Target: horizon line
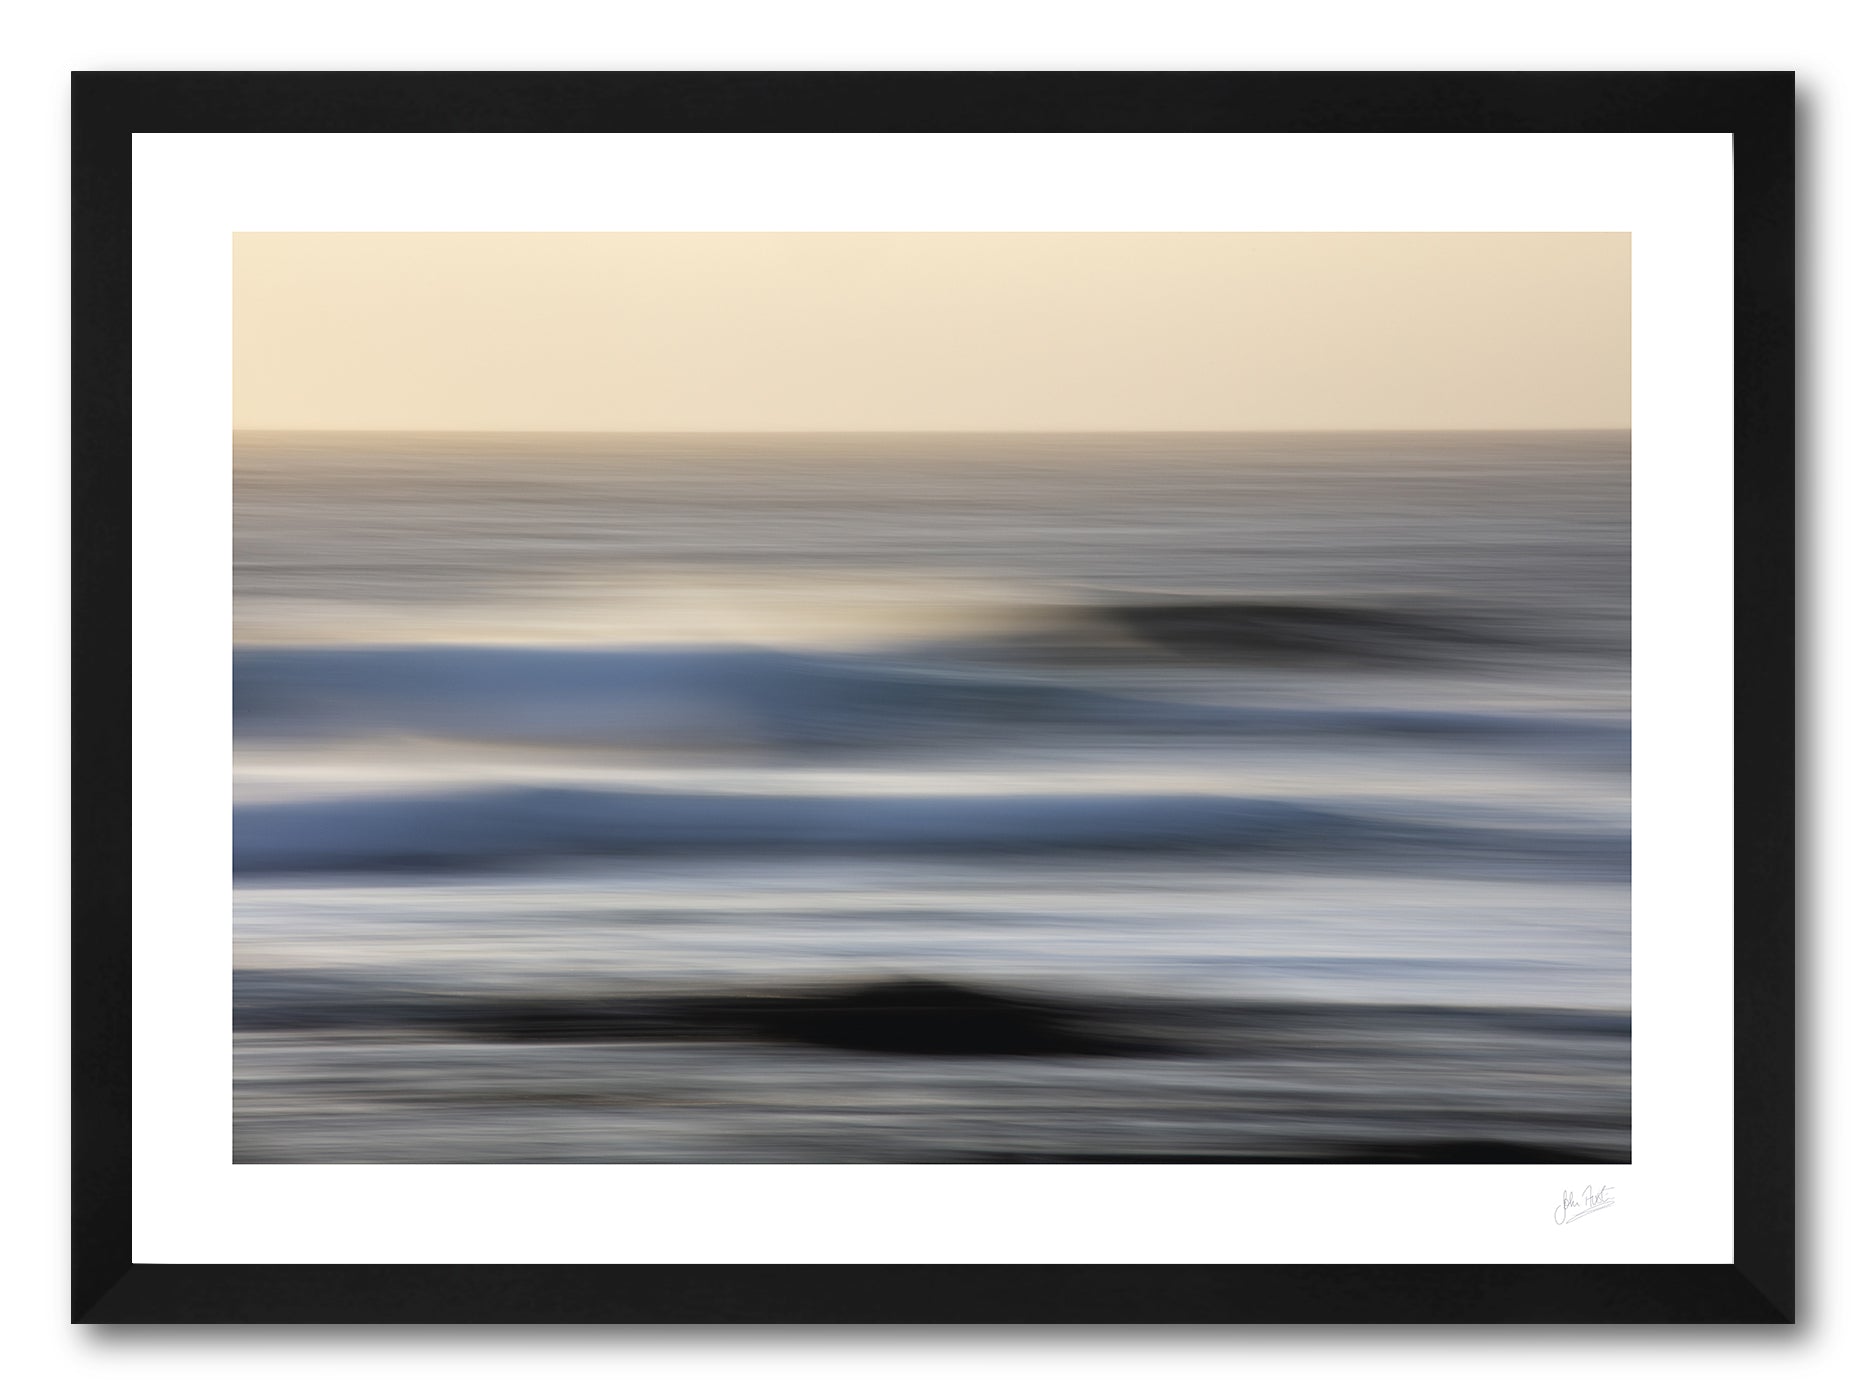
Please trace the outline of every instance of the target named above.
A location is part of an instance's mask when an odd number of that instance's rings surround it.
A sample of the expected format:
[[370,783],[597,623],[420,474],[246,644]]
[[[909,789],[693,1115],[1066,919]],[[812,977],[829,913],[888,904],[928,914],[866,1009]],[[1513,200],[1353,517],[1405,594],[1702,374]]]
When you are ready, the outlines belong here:
[[1268,435],[1313,434],[1340,435],[1375,434],[1572,434],[1598,432],[1629,433],[1634,426],[1625,425],[1529,426],[1451,426],[1160,428],[1132,427],[1092,428],[975,428],[967,429],[873,428],[725,428],[513,427],[233,426],[232,434],[291,434],[608,435],[772,436],[871,435],[923,436],[960,435]]

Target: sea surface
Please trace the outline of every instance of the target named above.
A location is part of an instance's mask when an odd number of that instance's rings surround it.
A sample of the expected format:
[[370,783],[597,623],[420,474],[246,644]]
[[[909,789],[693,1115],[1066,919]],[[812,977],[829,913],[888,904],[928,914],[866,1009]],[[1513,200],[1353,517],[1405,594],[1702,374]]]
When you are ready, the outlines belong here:
[[235,1159],[252,1163],[1160,1163],[1628,1160],[1630,1143],[1629,434],[1598,433],[662,436],[247,433],[236,438]]

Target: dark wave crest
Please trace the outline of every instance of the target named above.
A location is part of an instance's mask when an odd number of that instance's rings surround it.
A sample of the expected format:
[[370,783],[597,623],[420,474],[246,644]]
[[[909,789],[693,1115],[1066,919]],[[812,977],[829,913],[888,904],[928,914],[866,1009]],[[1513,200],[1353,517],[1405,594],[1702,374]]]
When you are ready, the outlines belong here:
[[531,992],[443,989],[364,976],[274,969],[244,969],[235,974],[236,1028],[243,1031],[376,1030],[438,1031],[512,1041],[613,1041],[753,1039],[898,1054],[943,1055],[1148,1054],[1245,1047],[1259,1053],[1344,1052],[1370,1035],[1396,1027],[1627,1040],[1632,1029],[1628,1013],[1546,1008],[1375,1005],[1124,996],[908,977],[747,985],[727,992],[588,989]]
[[1150,652],[1156,650],[1199,661],[1363,663],[1386,665],[1436,661],[1458,651],[1510,646],[1523,640],[1493,622],[1435,606],[1291,597],[1209,596],[1178,595],[1114,598],[1053,609],[1043,636],[1048,642],[1087,642],[1090,637],[1131,639]]

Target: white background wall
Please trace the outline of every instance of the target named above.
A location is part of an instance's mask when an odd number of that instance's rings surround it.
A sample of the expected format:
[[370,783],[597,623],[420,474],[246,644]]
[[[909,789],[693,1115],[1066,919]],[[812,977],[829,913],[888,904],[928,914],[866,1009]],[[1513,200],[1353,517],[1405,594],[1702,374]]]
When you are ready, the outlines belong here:
[[1104,3],[1020,0],[528,0],[519,6],[447,0],[324,0],[312,7],[217,0],[71,0],[10,8],[0,89],[5,166],[0,443],[0,594],[8,603],[0,853],[9,888],[0,1064],[6,1070],[4,1274],[0,1368],[15,1388],[57,1390],[506,1389],[511,1383],[669,1390],[928,1389],[1321,1388],[1534,1390],[1839,1386],[1838,1358],[1852,1355],[1852,1205],[1832,1184],[1849,1162],[1852,1027],[1837,988],[1853,988],[1850,948],[1833,937],[1851,920],[1848,879],[1827,874],[1856,831],[1833,793],[1851,771],[1850,739],[1822,730],[1807,736],[1807,766],[1825,875],[1807,886],[1804,1107],[1803,1323],[1799,1329],[1298,1329],[823,1332],[805,1329],[79,1329],[68,1326],[63,787],[64,745],[67,76],[74,69],[565,68],[1798,69],[1803,100],[1805,451],[1814,713],[1855,708],[1847,628],[1831,622],[1856,592],[1856,568],[1832,543],[1856,527],[1849,465],[1837,470],[1848,413],[1833,397],[1851,305],[1830,248],[1849,239],[1849,195],[1831,169],[1849,145],[1854,63],[1831,1],[1567,0],[1551,5],[1492,4],[1485,0],[1229,0]]

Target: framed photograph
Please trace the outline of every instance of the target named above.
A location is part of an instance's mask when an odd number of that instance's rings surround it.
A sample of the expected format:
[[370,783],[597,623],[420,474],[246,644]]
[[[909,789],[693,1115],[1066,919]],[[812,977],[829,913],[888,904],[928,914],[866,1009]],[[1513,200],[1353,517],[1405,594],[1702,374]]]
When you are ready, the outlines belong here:
[[1788,1322],[1792,1320],[1792,75],[1785,73],[271,73],[77,73],[73,140],[76,781],[74,1319],[85,1322],[824,1323]]

